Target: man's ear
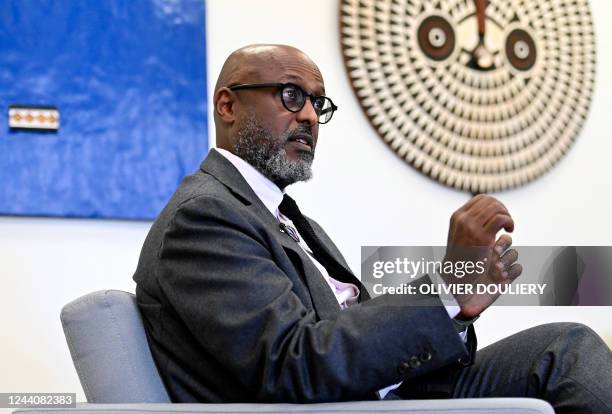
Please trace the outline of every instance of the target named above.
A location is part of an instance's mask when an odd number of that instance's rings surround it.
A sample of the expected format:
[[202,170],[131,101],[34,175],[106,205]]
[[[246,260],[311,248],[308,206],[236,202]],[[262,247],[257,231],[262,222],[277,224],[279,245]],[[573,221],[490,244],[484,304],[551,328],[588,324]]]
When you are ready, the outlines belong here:
[[230,123],[235,120],[234,104],[236,103],[235,96],[232,91],[225,87],[222,87],[215,92],[214,99],[214,108],[217,115],[225,122]]

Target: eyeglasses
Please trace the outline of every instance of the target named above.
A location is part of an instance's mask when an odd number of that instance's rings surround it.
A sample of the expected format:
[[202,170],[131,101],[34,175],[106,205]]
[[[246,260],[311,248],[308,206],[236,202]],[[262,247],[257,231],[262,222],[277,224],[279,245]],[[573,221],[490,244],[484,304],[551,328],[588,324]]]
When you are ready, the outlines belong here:
[[306,98],[309,98],[317,115],[319,124],[324,124],[330,121],[334,113],[338,108],[331,99],[325,96],[319,96],[307,93],[300,87],[291,83],[261,83],[257,84],[240,84],[227,87],[233,91],[247,89],[276,88],[281,90],[281,100],[285,108],[289,111],[295,113],[301,111],[306,102]]

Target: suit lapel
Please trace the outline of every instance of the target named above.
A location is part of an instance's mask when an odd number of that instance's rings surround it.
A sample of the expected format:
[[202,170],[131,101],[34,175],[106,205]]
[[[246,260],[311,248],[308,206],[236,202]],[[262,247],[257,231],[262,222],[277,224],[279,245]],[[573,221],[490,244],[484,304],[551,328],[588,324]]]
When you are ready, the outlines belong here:
[[297,271],[302,275],[310,293],[311,299],[316,312],[320,319],[336,319],[340,306],[324,278],[308,256],[291,237],[280,231],[279,223],[266,207],[232,163],[215,150],[211,149],[207,157],[201,164],[201,170],[212,175],[221,182],[262,220],[270,230],[289,256]]
[[304,281],[308,287],[313,305],[320,319],[336,319],[338,312],[341,310],[336,298],[322,275],[313,263],[306,252],[288,235],[279,231],[277,238],[296,267],[298,272],[304,276]]

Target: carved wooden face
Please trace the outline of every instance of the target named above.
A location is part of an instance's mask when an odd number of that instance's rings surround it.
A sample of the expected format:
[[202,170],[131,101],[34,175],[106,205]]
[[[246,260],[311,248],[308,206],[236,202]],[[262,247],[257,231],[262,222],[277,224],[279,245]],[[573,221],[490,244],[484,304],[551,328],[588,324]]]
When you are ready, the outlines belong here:
[[570,147],[579,132],[588,111],[595,75],[595,43],[588,0],[377,0],[342,0],[340,6],[341,38],[346,67],[361,105],[376,130],[397,154],[424,173],[449,186],[476,193],[502,190],[531,181],[550,169]]

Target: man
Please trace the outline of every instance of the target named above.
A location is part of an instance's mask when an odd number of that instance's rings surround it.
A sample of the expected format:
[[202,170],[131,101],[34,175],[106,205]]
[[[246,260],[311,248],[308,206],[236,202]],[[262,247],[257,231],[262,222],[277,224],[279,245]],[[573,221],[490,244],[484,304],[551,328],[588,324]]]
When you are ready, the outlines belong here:
[[[154,224],[146,240],[134,278],[137,283],[137,296],[154,357],[172,400],[182,402],[312,402],[390,398],[525,396],[547,399],[561,412],[606,412],[612,408],[611,354],[598,336],[579,324],[553,324],[530,329],[475,353],[476,344],[473,327],[459,329],[487,308],[496,297],[457,296],[450,304],[435,296],[385,295],[372,299],[348,267],[340,252],[317,223],[303,216],[294,201],[282,193],[287,185],[310,178],[320,124],[329,121],[336,107],[325,95],[323,79],[316,65],[302,51],[282,45],[251,45],[234,52],[225,62],[216,85],[213,101],[217,148],[212,150],[194,175],[186,178]],[[491,265],[483,278],[486,283],[511,283],[522,271],[508,235],[495,238],[500,230],[512,231],[514,224],[505,206],[490,196],[476,196],[450,218],[448,258],[462,246],[492,246]],[[454,283],[452,276],[442,275],[446,283]]]

